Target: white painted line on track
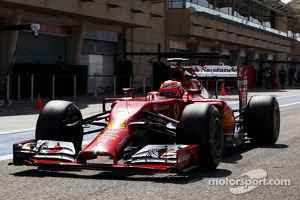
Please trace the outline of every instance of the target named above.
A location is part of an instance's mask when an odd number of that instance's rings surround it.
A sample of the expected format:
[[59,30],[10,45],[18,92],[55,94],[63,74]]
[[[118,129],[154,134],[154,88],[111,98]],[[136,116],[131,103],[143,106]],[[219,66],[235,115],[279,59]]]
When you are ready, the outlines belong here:
[[0,135],[8,134],[12,134],[26,132],[30,132],[35,131],[35,128],[29,128],[25,129],[21,129],[17,130],[6,131],[0,132]]
[[280,105],[280,107],[284,107],[294,105],[299,104],[300,102],[295,102],[293,103],[286,104],[284,105]]
[[13,158],[13,154],[9,154],[9,155],[0,156],[0,161],[11,159]]

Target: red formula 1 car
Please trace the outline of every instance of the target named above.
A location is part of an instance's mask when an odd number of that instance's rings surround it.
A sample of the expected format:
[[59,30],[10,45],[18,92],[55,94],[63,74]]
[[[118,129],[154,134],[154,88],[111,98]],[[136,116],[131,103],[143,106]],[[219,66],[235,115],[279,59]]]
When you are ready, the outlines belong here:
[[[149,92],[146,96],[140,97],[134,96],[134,90],[130,88],[123,88],[124,97],[116,98],[104,98],[103,103],[103,113],[83,119],[80,110],[73,102],[54,100],[45,105],[41,111],[37,122],[35,139],[20,142],[13,144],[13,165],[27,165],[43,167],[55,167],[92,169],[131,168],[165,170],[180,173],[197,168],[204,170],[213,170],[219,165],[225,148],[238,145],[247,141],[258,144],[269,145],[275,144],[279,136],[280,122],[280,114],[278,102],[274,96],[254,96],[247,101],[247,82],[243,77],[243,67],[238,69],[238,82],[240,101],[240,109],[233,110],[225,101],[212,97],[195,76],[193,69],[188,67],[175,67],[170,79],[162,84],[159,91]],[[82,150],[83,135],[93,131],[83,131],[89,125],[97,125],[99,134]]]

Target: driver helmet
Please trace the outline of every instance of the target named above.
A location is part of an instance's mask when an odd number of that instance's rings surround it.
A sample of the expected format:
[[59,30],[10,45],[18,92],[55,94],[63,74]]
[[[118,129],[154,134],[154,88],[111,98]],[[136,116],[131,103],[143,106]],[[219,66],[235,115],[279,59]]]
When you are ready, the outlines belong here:
[[181,82],[170,80],[169,80],[162,83],[159,89],[159,95],[162,96],[173,98],[180,97],[182,96],[184,91],[182,86],[181,83]]

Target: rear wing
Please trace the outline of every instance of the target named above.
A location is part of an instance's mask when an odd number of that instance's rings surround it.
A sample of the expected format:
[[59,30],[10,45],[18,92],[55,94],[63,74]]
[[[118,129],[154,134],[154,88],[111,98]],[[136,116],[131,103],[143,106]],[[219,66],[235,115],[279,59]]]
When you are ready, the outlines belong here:
[[[218,65],[205,65],[203,66],[195,65],[190,66],[193,68],[198,78],[204,80],[215,80],[216,82],[221,80],[222,81],[226,80],[237,81],[237,89],[239,97],[239,106],[241,110],[247,106],[247,96],[248,84],[249,80],[252,81],[253,77],[249,76],[252,75],[252,68],[248,66],[240,66]],[[215,91],[217,97],[217,84],[215,84],[216,88],[215,87]]]
[[236,79],[237,77],[238,66],[220,65],[205,65],[203,66],[192,66],[196,74],[199,78],[212,78],[225,79],[229,78],[230,79]]

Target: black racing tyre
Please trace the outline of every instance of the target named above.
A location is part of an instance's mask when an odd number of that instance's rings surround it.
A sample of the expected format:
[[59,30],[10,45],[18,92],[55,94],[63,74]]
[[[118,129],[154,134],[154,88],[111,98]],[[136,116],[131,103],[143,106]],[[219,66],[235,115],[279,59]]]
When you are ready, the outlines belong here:
[[182,114],[181,120],[177,130],[177,144],[199,144],[200,165],[200,169],[205,171],[210,170],[214,170],[219,164],[222,158],[224,150],[224,139],[223,135],[222,124],[220,114],[216,107],[210,104],[203,103],[195,104],[191,104],[186,106]]
[[73,103],[68,101],[54,100],[46,104],[41,111],[37,120],[35,138],[37,140],[51,140],[64,141],[68,141],[73,143],[76,151],[76,156],[81,149],[83,137],[83,128],[81,123],[82,121],[82,115],[78,107]]
[[272,96],[254,96],[250,98],[248,103],[247,108],[245,112],[245,131],[251,139],[250,141],[252,144],[265,145],[272,145],[276,143],[278,139],[280,130],[280,111],[278,102],[276,98]]

